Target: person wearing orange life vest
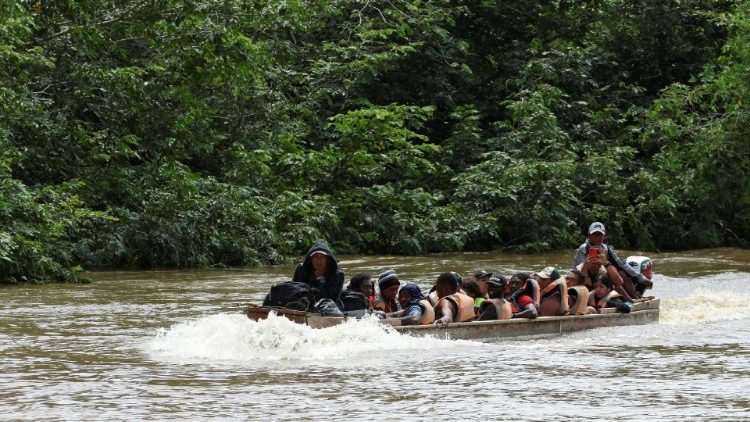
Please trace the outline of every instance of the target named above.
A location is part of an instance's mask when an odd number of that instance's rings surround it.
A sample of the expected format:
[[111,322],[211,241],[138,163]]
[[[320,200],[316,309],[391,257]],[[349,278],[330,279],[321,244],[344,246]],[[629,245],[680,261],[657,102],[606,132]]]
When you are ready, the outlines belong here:
[[432,324],[435,319],[435,313],[432,305],[416,283],[409,282],[400,287],[398,294],[398,301],[402,309],[396,312],[386,314],[386,318],[397,318],[401,317],[401,325],[423,325]]
[[481,303],[478,314],[478,320],[506,320],[512,318],[512,307],[509,301],[505,300],[505,291],[508,285],[507,279],[503,276],[497,277],[493,276],[489,278],[487,285],[488,293],[488,298]]
[[508,299],[512,306],[513,312],[513,318],[525,318],[534,319],[539,316],[540,308],[540,291],[538,283],[526,273],[519,272],[513,275],[510,280],[510,285],[512,285],[514,290]]
[[587,313],[587,307],[589,295],[589,291],[585,284],[586,276],[580,271],[576,269],[571,269],[562,277],[565,279],[567,287],[569,308],[569,315],[583,315]]
[[569,311],[568,292],[565,279],[561,277],[559,271],[554,267],[545,267],[544,269],[535,273],[534,276],[538,281],[541,295],[540,300],[540,312],[541,316],[557,316],[568,315]]
[[602,308],[612,307],[616,308],[619,312],[626,313],[630,313],[632,306],[632,302],[626,301],[620,294],[613,290],[613,284],[607,275],[602,275],[595,280],[594,288],[589,297],[589,302],[588,313],[599,313]]
[[458,277],[453,273],[448,272],[440,274],[437,279],[435,286],[438,297],[438,301],[435,307],[435,325],[446,327],[453,322],[467,322],[473,320],[475,316],[474,307],[474,300],[468,296],[459,292],[460,284]]

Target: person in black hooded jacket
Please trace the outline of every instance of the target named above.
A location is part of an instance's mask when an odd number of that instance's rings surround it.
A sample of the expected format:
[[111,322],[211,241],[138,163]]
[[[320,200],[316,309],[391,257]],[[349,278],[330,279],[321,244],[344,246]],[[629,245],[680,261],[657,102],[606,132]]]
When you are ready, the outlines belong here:
[[324,241],[316,241],[306,254],[302,262],[297,267],[293,276],[293,281],[306,283],[320,292],[318,299],[328,298],[338,303],[340,295],[343,289],[344,279],[344,273],[339,269],[337,261],[332,251]]

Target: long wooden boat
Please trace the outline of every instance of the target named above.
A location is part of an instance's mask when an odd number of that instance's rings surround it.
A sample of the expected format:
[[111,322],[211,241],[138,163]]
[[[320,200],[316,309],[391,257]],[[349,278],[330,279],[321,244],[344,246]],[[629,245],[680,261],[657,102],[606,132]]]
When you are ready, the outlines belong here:
[[[525,337],[536,338],[547,337],[584,330],[603,327],[650,324],[659,322],[659,299],[653,299],[648,301],[634,304],[631,312],[627,314],[619,313],[613,308],[603,309],[601,314],[573,316],[540,317],[533,320],[519,319],[454,323],[442,328],[434,325],[410,326],[400,326],[400,319],[383,319],[382,323],[390,325],[398,332],[418,336],[428,336],[447,339],[461,339],[487,341],[506,338]],[[308,325],[314,328],[325,328],[340,324],[347,319],[340,317],[327,317],[295,310],[250,305],[244,310],[249,319],[258,320],[267,318],[270,312],[274,312],[295,322]]]

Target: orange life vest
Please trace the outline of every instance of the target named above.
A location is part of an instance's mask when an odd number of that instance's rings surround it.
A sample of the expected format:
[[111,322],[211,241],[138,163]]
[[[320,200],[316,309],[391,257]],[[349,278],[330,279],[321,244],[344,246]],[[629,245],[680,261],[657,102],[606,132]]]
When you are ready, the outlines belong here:
[[559,289],[561,295],[560,300],[561,306],[559,314],[564,315],[569,315],[568,294],[565,281],[562,277],[558,279],[553,281],[548,285],[541,291],[541,301],[543,301],[545,296],[550,293],[552,293],[555,289]]
[[456,305],[457,311],[453,317],[453,322],[467,322],[473,320],[475,316],[474,307],[474,300],[468,296],[457,292],[451,295],[446,296],[439,300],[435,307],[436,311],[435,319],[443,316],[439,314],[442,306],[442,301],[447,300]]
[[568,297],[572,296],[576,298],[574,303],[570,308],[569,315],[582,315],[586,314],[586,308],[589,301],[590,294],[586,286],[579,285],[568,288]]
[[512,304],[508,300],[502,299],[486,299],[485,302],[490,303],[495,307],[496,313],[498,320],[506,320],[512,318],[513,310]]
[[419,302],[424,308],[424,311],[420,320],[420,325],[425,325],[432,324],[435,320],[435,311],[432,305],[428,299],[424,299]]
[[597,298],[593,292],[590,292],[588,303],[589,306],[593,306],[596,309],[607,308],[607,300],[622,296],[613,289],[607,296],[601,298]]

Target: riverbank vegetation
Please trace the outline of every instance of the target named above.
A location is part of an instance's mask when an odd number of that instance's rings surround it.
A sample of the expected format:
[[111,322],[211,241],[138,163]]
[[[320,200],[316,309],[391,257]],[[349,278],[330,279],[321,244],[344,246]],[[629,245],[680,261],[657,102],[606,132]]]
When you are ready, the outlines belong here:
[[750,114],[750,5],[730,0],[525,1],[326,0],[322,1],[98,0],[64,1],[5,1],[0,12],[0,280],[75,279],[81,268],[272,264],[302,253],[316,238],[328,239],[339,253],[417,253],[501,248],[534,251],[576,247],[590,221],[604,221],[616,246],[651,250],[746,245],[750,239],[749,138]]

